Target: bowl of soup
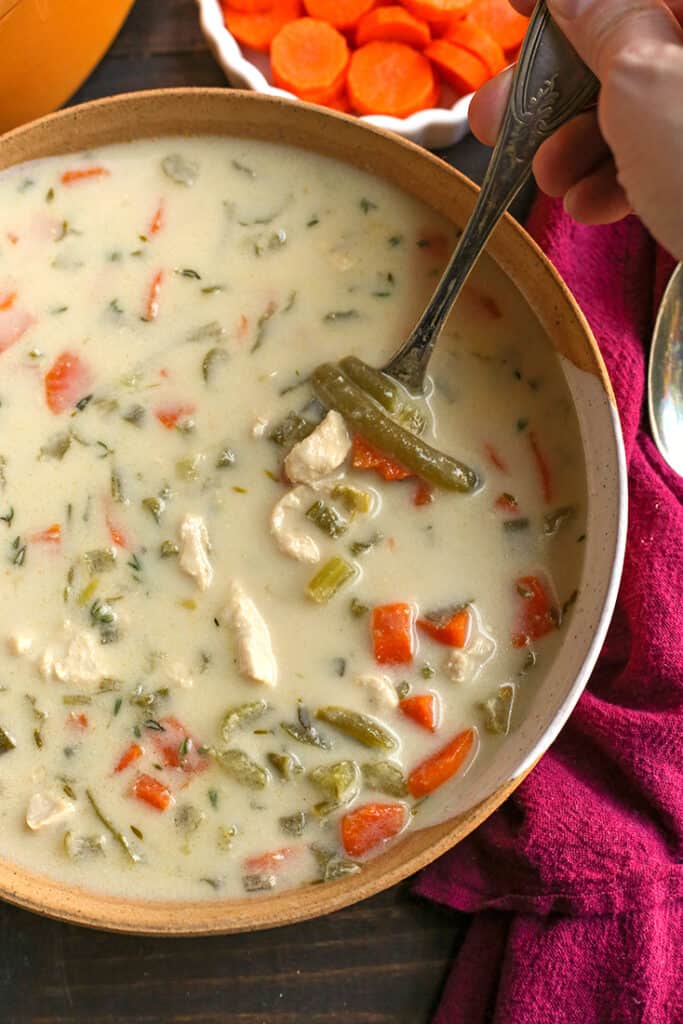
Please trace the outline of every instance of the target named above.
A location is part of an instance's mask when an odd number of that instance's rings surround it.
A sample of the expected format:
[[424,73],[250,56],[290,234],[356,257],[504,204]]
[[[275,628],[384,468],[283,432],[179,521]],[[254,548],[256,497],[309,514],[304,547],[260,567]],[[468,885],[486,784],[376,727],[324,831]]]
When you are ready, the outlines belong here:
[[345,906],[405,878],[463,838],[510,794],[557,735],[579,697],[604,638],[618,587],[625,532],[625,464],[614,399],[595,341],[562,281],[528,236],[509,217],[500,225],[438,342],[424,395],[412,395],[378,370],[407,334],[427,301],[474,202],[476,187],[457,172],[406,141],[319,108],[246,93],[181,89],[114,97],[52,115],[0,139],[0,324],[1,396],[0,779],[3,794],[0,896],[30,909],[87,925],[156,934],[227,932],[296,921]]

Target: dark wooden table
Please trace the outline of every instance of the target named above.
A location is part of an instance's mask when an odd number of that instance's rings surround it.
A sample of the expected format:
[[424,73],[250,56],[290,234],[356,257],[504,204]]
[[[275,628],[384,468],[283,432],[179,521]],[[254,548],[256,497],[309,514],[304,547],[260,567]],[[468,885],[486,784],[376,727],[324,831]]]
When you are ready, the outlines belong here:
[[[467,918],[415,898],[408,881],[370,900],[322,919],[263,933],[199,939],[159,940],[98,933],[46,920],[7,905],[0,905],[0,1023],[7,1024],[269,1024],[421,1024],[430,1020],[452,957],[467,925]],[[225,85],[224,77],[202,42],[193,0],[138,1],[110,52],[74,98],[75,102],[129,90],[176,85]],[[474,177],[480,177],[487,153],[470,139],[442,155]]]

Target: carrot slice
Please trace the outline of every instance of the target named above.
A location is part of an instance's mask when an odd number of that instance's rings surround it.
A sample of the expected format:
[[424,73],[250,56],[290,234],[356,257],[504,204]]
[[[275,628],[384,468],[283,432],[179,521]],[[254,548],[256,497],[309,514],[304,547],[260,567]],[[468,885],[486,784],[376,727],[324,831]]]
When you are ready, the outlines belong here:
[[138,777],[133,785],[132,791],[134,796],[159,811],[165,811],[173,801],[173,797],[167,787],[162,784],[159,780],[147,774],[143,774]]
[[465,95],[475,91],[491,77],[486,66],[480,59],[461,47],[455,45],[444,40],[439,39],[432,42],[424,51],[425,56],[430,59],[443,78],[461,95]]
[[107,176],[111,173],[107,168],[100,166],[93,166],[85,168],[71,170],[63,172],[60,179],[62,184],[69,185],[99,177]]
[[106,518],[106,523],[109,534],[112,541],[116,546],[125,549],[130,549],[130,544],[125,534],[112,520],[108,515]]
[[390,605],[378,606],[373,609],[371,627],[374,657],[379,664],[406,664],[412,661],[414,645],[413,610],[408,603],[396,603]]
[[178,403],[166,405],[155,410],[155,416],[166,429],[174,429],[183,418],[190,416],[195,412],[196,407],[192,404],[183,404]]
[[399,704],[401,712],[422,727],[433,733],[437,730],[439,715],[439,708],[437,696],[432,693],[425,693],[404,698]]
[[432,792],[451,778],[462,765],[473,746],[475,735],[474,729],[468,728],[459,734],[445,746],[419,764],[410,774],[407,781],[408,789],[412,796],[418,798]]
[[445,26],[450,20],[459,16],[464,16],[472,6],[473,0],[402,0],[403,5],[415,16],[433,24]]
[[503,473],[508,473],[508,468],[503,459],[493,445],[488,443],[484,446],[486,454],[493,466]]
[[74,406],[78,400],[86,394],[90,385],[91,377],[90,371],[82,360],[74,353],[65,350],[57,358],[47,373],[44,381],[46,401],[51,412],[58,414]]
[[353,28],[358,22],[374,5],[375,0],[304,0],[306,11],[311,18],[319,19],[341,30],[347,30]]
[[352,437],[352,467],[360,469],[374,469],[380,477],[388,481],[397,481],[412,477],[413,473],[401,464],[382,453],[358,434]]
[[274,0],[226,0],[226,6],[235,11],[252,14],[265,12],[271,10],[274,4]]
[[525,34],[529,19],[517,13],[507,0],[473,0],[469,16],[492,36],[496,39],[506,53],[513,51],[521,44]]
[[383,114],[400,118],[406,117],[420,110],[436,106],[439,98],[439,86],[429,61],[417,50],[398,42],[373,41],[362,46],[352,54],[347,79],[347,88],[352,107],[360,114]]
[[115,773],[118,773],[124,770],[143,755],[143,748],[138,744],[133,742],[121,756],[115,768]]
[[273,850],[247,858],[243,862],[243,867],[246,872],[250,874],[268,874],[276,871],[287,861],[300,852],[300,851],[292,847],[283,847],[278,849]]
[[552,476],[548,462],[539,444],[535,431],[530,431],[528,436],[534,459],[536,463],[542,487],[544,500],[547,504],[551,502],[553,493]]
[[15,292],[9,292],[0,296],[0,311],[6,311],[12,308],[17,297],[17,293]]
[[338,95],[342,90],[349,59],[349,50],[346,41],[340,32],[324,21],[304,17],[283,27],[273,40],[271,48],[271,67],[274,84],[312,102],[324,103]]
[[270,8],[262,12],[248,13],[233,9],[226,3],[222,4],[223,15],[226,26],[239,42],[246,46],[261,52],[268,52],[273,39],[285,25],[301,16],[301,0],[275,0]]
[[420,618],[417,622],[418,628],[437,642],[447,646],[462,648],[466,644],[470,620],[470,614],[467,608],[462,608],[451,615],[447,614],[440,618]]
[[35,321],[33,316],[19,306],[15,305],[16,293],[10,293],[0,297],[0,353],[4,352],[17,342]]
[[330,109],[344,113],[351,113],[351,108],[345,90],[342,90],[338,95],[326,101],[323,105]]
[[403,829],[406,821],[406,808],[400,803],[367,803],[345,814],[341,820],[341,835],[342,843],[347,854],[353,857],[362,856],[394,837]]
[[146,321],[152,321],[156,319],[159,313],[160,303],[159,299],[164,277],[163,270],[159,270],[152,278],[148,287],[145,304],[143,319]]
[[445,34],[446,41],[456,44],[477,57],[485,64],[491,76],[498,74],[508,63],[500,43],[488,32],[469,16],[463,19],[458,19],[451,22]]
[[88,728],[89,722],[88,716],[84,713],[70,712],[66,719],[66,725],[73,728],[84,730]]
[[419,479],[413,497],[413,504],[417,507],[425,506],[434,502],[434,490],[431,485]]
[[361,46],[372,41],[395,41],[421,49],[430,43],[431,35],[428,23],[416,17],[399,5],[375,8],[364,15],[357,24],[355,38],[356,46]]
[[205,770],[209,765],[208,759],[199,753],[199,745],[186,728],[175,716],[168,716],[159,720],[160,729],[149,730],[151,740],[164,766],[178,768],[187,774],[194,774]]
[[516,591],[522,601],[516,631],[512,636],[513,647],[520,648],[524,646],[531,640],[539,639],[557,628],[558,619],[549,593],[543,582],[537,576],[526,576],[518,579],[515,584]]
[[59,523],[56,523],[43,530],[29,536],[29,542],[50,543],[60,543],[61,539],[61,527]]
[[159,232],[164,225],[164,216],[165,214],[163,201],[160,201],[158,206],[150,222],[147,232],[147,236],[153,236]]

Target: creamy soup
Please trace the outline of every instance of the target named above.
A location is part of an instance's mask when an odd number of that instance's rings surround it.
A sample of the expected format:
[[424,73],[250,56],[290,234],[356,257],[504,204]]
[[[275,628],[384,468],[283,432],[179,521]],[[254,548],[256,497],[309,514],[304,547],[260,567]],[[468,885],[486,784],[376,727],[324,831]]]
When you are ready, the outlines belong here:
[[491,759],[524,713],[525,699],[550,670],[577,595],[586,506],[578,429],[557,356],[514,288],[484,261],[436,348],[424,402],[389,386],[368,401],[418,448],[426,443],[471,468],[464,493],[426,481],[314,395],[310,376],[318,365],[353,355],[376,367],[405,339],[454,245],[455,231],[418,202],[368,175],[306,152],[253,141],[173,138],[122,145],[23,165],[0,175],[0,785],[1,855],[54,877],[128,897],[216,898],[265,892],[349,875],[422,819],[438,797],[444,814],[465,773]]

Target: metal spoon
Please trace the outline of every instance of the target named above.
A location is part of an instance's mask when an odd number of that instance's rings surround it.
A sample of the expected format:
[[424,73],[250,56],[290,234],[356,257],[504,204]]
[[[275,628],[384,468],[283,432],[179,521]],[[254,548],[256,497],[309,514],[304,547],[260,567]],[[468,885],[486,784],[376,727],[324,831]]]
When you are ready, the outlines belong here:
[[540,146],[557,128],[583,110],[596,96],[599,84],[550,17],[545,2],[539,2],[531,19],[515,71],[506,115],[474,209],[442,277],[429,303],[408,339],[383,369],[414,394],[422,394],[428,361],[444,323],[495,226],[530,175],[533,157]]
[[648,376],[648,404],[650,421],[654,440],[661,454],[674,471],[683,477],[683,264],[678,264],[668,284],[662,299],[654,329],[650,357]]

